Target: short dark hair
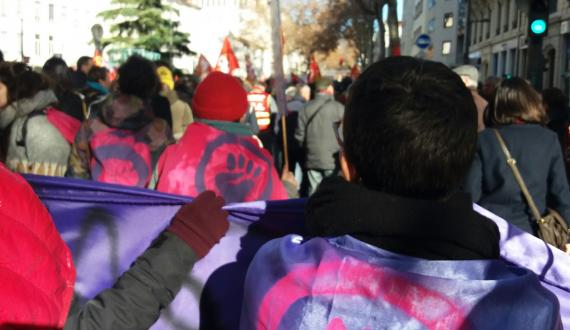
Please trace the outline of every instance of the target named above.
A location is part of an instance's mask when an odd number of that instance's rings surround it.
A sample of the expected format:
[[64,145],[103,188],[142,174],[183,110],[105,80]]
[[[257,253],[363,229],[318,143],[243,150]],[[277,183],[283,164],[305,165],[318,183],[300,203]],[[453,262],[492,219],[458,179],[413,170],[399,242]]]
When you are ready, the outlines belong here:
[[406,57],[391,57],[371,65],[352,86],[345,113],[344,124],[345,151],[347,159],[356,169],[364,185],[370,189],[406,197],[438,200],[448,197],[459,188],[474,158],[477,140],[477,110],[470,92],[459,77],[443,64]]
[[63,91],[73,89],[72,76],[71,71],[66,62],[62,59],[58,57],[52,57],[46,61],[42,68],[42,72],[49,78],[53,89],[59,94]]
[[137,96],[142,99],[147,99],[153,96],[158,91],[159,81],[154,64],[150,61],[140,56],[135,55],[128,58],[126,62],[118,69],[118,87],[120,92],[125,94]]
[[48,80],[43,74],[33,71],[29,66],[24,63],[16,62],[4,62],[0,64],[0,82],[7,86],[8,94],[8,104],[23,99],[32,97],[40,91],[50,88]]
[[531,123],[546,124],[548,118],[540,95],[528,82],[520,78],[516,77],[501,81],[496,91],[493,102],[490,103],[487,112],[486,119],[491,126],[512,124],[518,121]]
[[545,105],[550,121],[568,121],[568,96],[565,95],[563,91],[557,88],[552,87],[547,89],[543,90],[542,95],[543,104]]
[[0,49],[0,63],[4,62],[4,55],[2,51]]
[[106,80],[109,70],[105,67],[103,67],[93,66],[90,70],[87,76],[88,81],[94,82],[98,82],[101,80]]
[[77,65],[76,69],[79,71],[81,68],[82,67],[87,64],[91,61],[93,60],[92,57],[87,56],[83,56],[79,58],[76,64]]

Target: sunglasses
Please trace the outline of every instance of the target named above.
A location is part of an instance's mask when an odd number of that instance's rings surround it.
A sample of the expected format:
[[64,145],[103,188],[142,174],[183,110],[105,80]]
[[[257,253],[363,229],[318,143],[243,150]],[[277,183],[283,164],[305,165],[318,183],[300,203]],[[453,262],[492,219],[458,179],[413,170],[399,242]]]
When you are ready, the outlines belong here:
[[342,121],[338,121],[333,123],[333,130],[334,130],[337,141],[338,144],[341,149],[344,149],[343,132],[343,125]]

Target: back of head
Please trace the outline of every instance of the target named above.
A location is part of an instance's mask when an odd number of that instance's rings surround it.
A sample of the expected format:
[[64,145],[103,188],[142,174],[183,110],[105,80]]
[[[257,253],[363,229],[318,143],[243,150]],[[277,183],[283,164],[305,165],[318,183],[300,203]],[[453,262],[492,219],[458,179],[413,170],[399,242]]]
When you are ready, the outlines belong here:
[[353,165],[365,186],[371,189],[400,196],[427,199],[442,199],[448,197],[458,188],[471,165],[475,152],[477,137],[477,111],[471,95],[459,77],[443,64],[406,57],[392,57],[371,65],[352,86],[344,121],[345,152],[348,162]]
[[53,88],[57,91],[71,90],[73,87],[72,80],[71,71],[64,60],[57,57],[53,57],[46,61],[42,69],[42,71],[50,80]]
[[159,81],[154,64],[150,61],[136,55],[128,58],[128,60],[118,69],[118,87],[120,92],[124,94],[136,96],[142,99],[147,99],[153,96],[158,91]]
[[545,124],[547,120],[546,112],[542,103],[541,97],[537,91],[527,82],[523,79],[519,78],[504,79],[498,86],[493,100],[490,104],[487,114],[487,121],[491,126],[512,124],[520,121],[530,123],[534,123]]
[[195,115],[201,119],[235,122],[240,120],[247,110],[249,105],[246,92],[239,80],[232,76],[221,72],[213,72],[206,77],[197,87],[192,101],[192,108]]
[[7,86],[8,94],[8,104],[19,100],[32,97],[40,91],[49,88],[49,82],[45,76],[32,70],[29,66],[23,63],[15,62],[4,62],[0,64],[0,82]]
[[87,65],[93,60],[91,57],[87,56],[83,56],[79,58],[76,64],[77,71],[81,71],[83,67]]
[[106,80],[109,73],[108,69],[104,67],[93,66],[90,70],[87,76],[88,80],[88,81],[95,82],[104,81]]
[[315,83],[315,87],[318,92],[322,92],[327,90],[328,88],[333,86],[333,80],[329,78],[319,78]]

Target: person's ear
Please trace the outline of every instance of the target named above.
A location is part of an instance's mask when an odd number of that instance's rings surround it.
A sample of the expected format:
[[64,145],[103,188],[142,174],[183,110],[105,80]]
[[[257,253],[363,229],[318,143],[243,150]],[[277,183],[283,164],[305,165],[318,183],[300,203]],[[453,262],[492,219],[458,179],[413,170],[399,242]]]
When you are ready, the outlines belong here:
[[360,178],[357,172],[355,167],[350,163],[346,157],[344,152],[340,152],[340,163],[341,171],[345,180],[349,182],[356,183],[360,182]]

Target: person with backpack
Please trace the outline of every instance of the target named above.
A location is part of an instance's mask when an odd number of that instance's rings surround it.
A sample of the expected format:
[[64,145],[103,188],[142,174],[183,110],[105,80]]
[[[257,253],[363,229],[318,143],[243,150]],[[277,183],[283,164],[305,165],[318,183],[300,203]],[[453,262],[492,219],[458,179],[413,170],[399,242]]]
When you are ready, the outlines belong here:
[[0,128],[3,132],[4,138],[5,162],[8,168],[19,173],[55,176],[64,176],[66,172],[71,148],[70,143],[81,122],[69,115],[59,107],[65,104],[60,102],[47,77],[43,74],[35,72],[24,63],[5,62],[0,65],[0,81],[6,86],[7,100],[0,112]]
[[106,98],[104,102],[96,103],[91,111],[93,118],[85,121],[76,137],[71,156],[68,176],[73,177],[131,186],[146,187],[150,180],[153,170],[160,155],[167,145],[175,142],[169,125],[162,119],[156,118],[152,106],[151,99],[158,89],[159,83],[155,67],[153,63],[139,56],[132,56],[118,69],[118,91]]

